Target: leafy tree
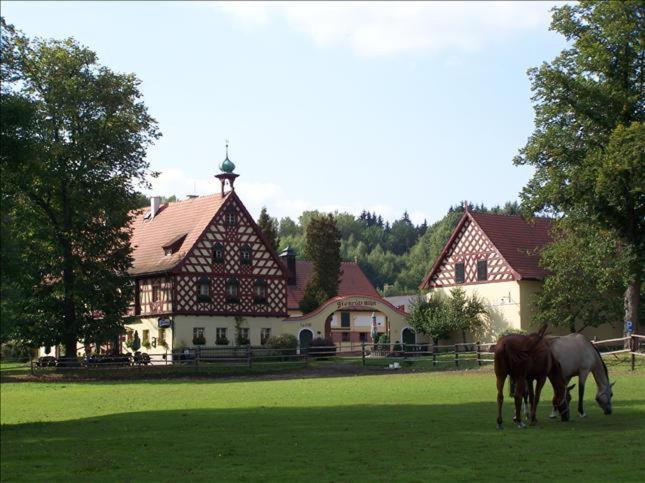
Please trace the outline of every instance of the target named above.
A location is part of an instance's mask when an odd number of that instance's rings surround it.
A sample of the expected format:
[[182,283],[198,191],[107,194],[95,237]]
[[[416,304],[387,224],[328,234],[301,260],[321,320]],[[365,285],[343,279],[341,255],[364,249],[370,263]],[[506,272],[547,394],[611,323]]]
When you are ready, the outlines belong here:
[[405,212],[401,219],[395,221],[392,225],[389,235],[389,247],[392,252],[398,255],[401,255],[409,250],[415,243],[418,237],[418,232],[410,220],[407,212]]
[[580,331],[589,326],[596,326],[621,320],[622,305],[621,296],[625,289],[631,254],[623,248],[615,235],[609,231],[599,229],[583,220],[575,220],[568,218],[559,222],[553,233],[554,241],[543,249],[541,263],[549,274],[537,299],[536,322],[566,327],[572,332]]
[[637,329],[640,288],[645,262],[645,181],[643,155],[643,119],[645,102],[643,80],[645,4],[641,1],[607,2],[584,1],[555,8],[551,28],[564,36],[572,45],[551,62],[529,70],[536,113],[535,130],[515,160],[516,164],[534,166],[535,173],[521,194],[523,205],[529,213],[549,211],[559,215],[583,217],[600,229],[614,232],[622,244],[634,253],[628,269],[629,283],[624,296],[625,318],[633,320]]
[[311,280],[306,287],[303,299],[300,306],[304,313],[315,309],[326,300],[337,295],[340,276],[341,261],[340,256],[340,234],[332,215],[318,215],[309,221],[306,232],[306,240],[305,257],[313,261],[313,272]]
[[432,338],[436,345],[440,339],[448,338],[455,328],[452,324],[453,320],[448,315],[448,306],[444,297],[440,291],[427,298],[420,297],[412,304],[410,316],[408,322],[418,333],[426,335]]
[[[144,187],[149,166],[145,159],[146,148],[160,135],[141,98],[138,79],[132,74],[120,74],[98,64],[96,54],[73,40],[29,40],[3,21],[0,105],[3,113],[0,163],[2,179],[3,231],[17,248],[15,265],[25,274],[15,281],[17,296],[6,302],[21,319],[13,326],[12,335],[35,346],[64,344],[66,355],[75,355],[77,341],[102,342],[120,333],[132,296],[132,289],[127,271],[131,264],[130,232],[125,229],[131,221],[130,210],[137,206],[137,187]],[[5,120],[5,107],[9,108],[12,118]]]
[[461,332],[463,342],[466,343],[466,333],[468,332],[477,337],[483,335],[489,320],[489,315],[483,300],[474,293],[469,296],[466,295],[464,290],[460,288],[454,288],[450,290],[450,296],[447,300],[448,306],[448,315],[451,319],[450,323],[456,330]]
[[287,236],[297,236],[301,234],[301,231],[298,225],[289,217],[285,217],[280,220],[279,227],[279,237],[283,238]]
[[277,220],[269,216],[266,207],[263,207],[260,214],[258,221],[258,225],[261,230],[269,243],[273,249],[277,251],[279,246],[278,229],[278,224]]

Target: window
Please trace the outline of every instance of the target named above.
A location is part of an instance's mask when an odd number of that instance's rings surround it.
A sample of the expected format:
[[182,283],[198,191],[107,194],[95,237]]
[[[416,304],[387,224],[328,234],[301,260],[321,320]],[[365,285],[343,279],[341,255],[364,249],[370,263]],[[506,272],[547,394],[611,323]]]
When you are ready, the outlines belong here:
[[199,278],[198,285],[198,293],[197,298],[198,302],[210,302],[210,280],[204,276]]
[[348,332],[343,332],[342,335],[342,342],[349,342],[350,340],[350,333]]
[[206,341],[205,336],[205,329],[202,327],[194,327],[193,330],[193,345],[205,345]]
[[341,312],[341,328],[350,328],[350,313],[348,312]]
[[249,330],[249,328],[240,328],[239,331],[239,339],[238,343],[241,345],[246,345],[250,343]]
[[227,338],[227,328],[216,328],[216,345],[228,345],[229,342]]
[[271,328],[262,328],[261,331],[261,345],[265,345],[270,337],[271,337]]
[[133,331],[132,329],[128,329],[126,332],[126,342],[131,343],[133,340]]
[[455,264],[455,279],[456,283],[464,283],[465,279],[465,267],[464,262],[459,262]]
[[250,265],[251,263],[251,248],[247,245],[243,245],[240,251],[240,255],[241,263],[245,265]]
[[160,297],[160,288],[161,288],[159,283],[156,283],[152,285],[152,302],[156,302],[159,301]]
[[165,335],[166,329],[162,328],[161,328],[159,329],[158,330],[158,335],[157,340],[158,338],[158,343],[162,345],[165,341]]
[[231,207],[226,211],[225,216],[227,225],[232,226],[236,225],[236,214],[235,209]]
[[144,345],[150,342],[149,330],[145,329],[142,332],[142,344]]
[[479,260],[477,263],[477,279],[478,281],[482,281],[487,280],[487,261],[485,260]]
[[239,302],[239,282],[236,278],[232,278],[227,280],[226,285],[226,294],[227,302]]
[[367,332],[360,332],[359,334],[360,342],[367,342]]
[[223,263],[224,255],[223,245],[220,243],[215,243],[213,246],[213,263],[219,264]]
[[258,304],[262,304],[266,303],[267,299],[267,282],[262,279],[257,279],[254,284],[254,302]]

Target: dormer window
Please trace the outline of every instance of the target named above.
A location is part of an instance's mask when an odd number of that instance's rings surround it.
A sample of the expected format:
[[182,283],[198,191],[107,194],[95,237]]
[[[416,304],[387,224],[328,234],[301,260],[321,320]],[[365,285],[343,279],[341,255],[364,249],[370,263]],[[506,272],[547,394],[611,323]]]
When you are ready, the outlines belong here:
[[251,263],[251,253],[252,255],[251,248],[247,245],[243,245],[240,250],[240,255],[241,263],[245,265],[250,265]]
[[220,243],[215,243],[213,246],[213,263],[218,264],[224,263],[223,262],[224,256],[224,252],[223,245]]
[[165,256],[169,256],[177,252],[182,245],[187,235],[188,234],[180,234],[175,236],[166,242],[162,247],[164,251]]
[[262,279],[257,279],[254,284],[254,302],[257,304],[265,304],[267,301],[267,282]]
[[227,302],[231,303],[235,303],[239,302],[239,281],[234,278],[229,278],[226,283],[226,296]]

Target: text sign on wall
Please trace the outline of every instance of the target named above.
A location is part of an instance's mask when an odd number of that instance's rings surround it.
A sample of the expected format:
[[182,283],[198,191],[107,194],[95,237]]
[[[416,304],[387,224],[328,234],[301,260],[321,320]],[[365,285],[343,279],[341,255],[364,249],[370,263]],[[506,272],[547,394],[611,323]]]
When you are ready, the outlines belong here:
[[366,299],[351,299],[349,300],[340,301],[336,302],[337,310],[339,310],[345,307],[366,307],[373,308],[377,305],[377,301]]

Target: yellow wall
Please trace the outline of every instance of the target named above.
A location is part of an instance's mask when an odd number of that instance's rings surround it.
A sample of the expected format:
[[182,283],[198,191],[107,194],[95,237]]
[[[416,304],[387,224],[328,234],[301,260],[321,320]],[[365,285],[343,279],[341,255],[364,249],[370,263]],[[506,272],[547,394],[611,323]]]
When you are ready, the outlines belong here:
[[[153,317],[141,317],[138,322],[126,325],[126,331],[129,330],[137,331],[140,340],[143,345],[144,340],[143,335],[144,330],[149,330],[149,339],[152,344],[153,338],[157,339],[156,347],[145,348],[142,344],[139,351],[154,355],[160,355],[169,353],[172,349],[173,328],[165,328],[165,340],[167,344],[167,347],[162,346],[159,340],[158,316]],[[132,352],[131,350],[124,346],[124,352]]]
[[[236,333],[234,317],[214,316],[175,316],[174,323],[173,343],[175,347],[188,346],[193,346],[192,342],[193,336],[193,328],[198,327],[204,328],[204,334],[206,341],[205,345],[210,347],[215,346],[216,332],[216,328],[227,328],[227,338],[230,345],[234,345]],[[241,327],[249,328],[249,336],[251,345],[255,346],[259,346],[261,342],[261,329],[266,328],[271,328],[271,336],[280,335],[286,333],[292,333],[297,336],[299,332],[290,330],[285,330],[284,325],[283,318],[267,317],[245,317],[245,321]]]

